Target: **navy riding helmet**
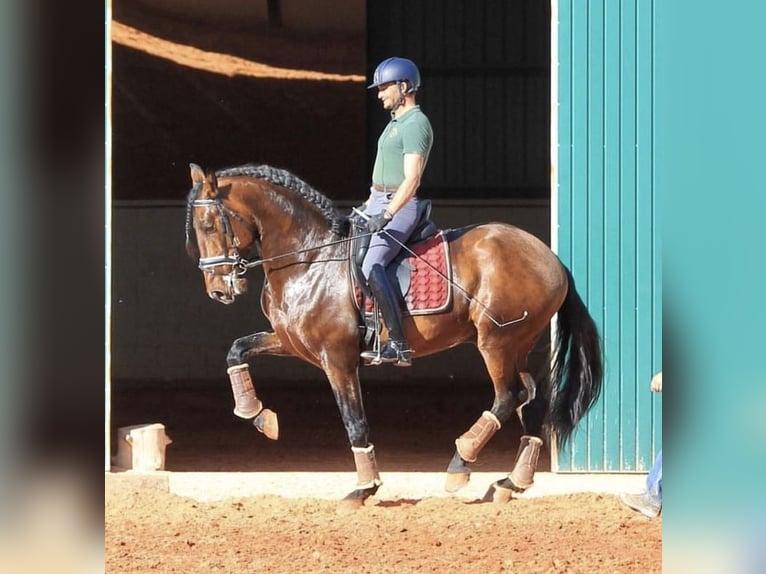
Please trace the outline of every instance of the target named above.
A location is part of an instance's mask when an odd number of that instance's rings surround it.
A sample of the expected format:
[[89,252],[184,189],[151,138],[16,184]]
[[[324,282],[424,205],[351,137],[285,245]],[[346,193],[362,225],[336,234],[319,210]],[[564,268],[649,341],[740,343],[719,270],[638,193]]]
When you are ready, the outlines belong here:
[[411,60],[397,57],[391,57],[381,62],[375,70],[373,77],[373,82],[368,87],[368,89],[374,88],[387,83],[394,82],[407,81],[409,85],[409,90],[405,93],[412,93],[418,90],[420,86],[420,74],[418,68]]

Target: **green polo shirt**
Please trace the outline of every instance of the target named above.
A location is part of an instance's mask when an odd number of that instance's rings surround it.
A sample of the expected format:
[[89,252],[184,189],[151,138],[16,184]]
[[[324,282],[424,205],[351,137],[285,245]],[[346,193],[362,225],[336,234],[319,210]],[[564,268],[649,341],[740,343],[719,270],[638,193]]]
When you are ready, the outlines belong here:
[[404,181],[404,154],[416,154],[424,156],[424,169],[429,156],[433,141],[433,134],[431,124],[426,116],[417,105],[396,119],[392,119],[379,137],[376,157],[374,165],[372,179],[373,183],[390,187],[397,187]]

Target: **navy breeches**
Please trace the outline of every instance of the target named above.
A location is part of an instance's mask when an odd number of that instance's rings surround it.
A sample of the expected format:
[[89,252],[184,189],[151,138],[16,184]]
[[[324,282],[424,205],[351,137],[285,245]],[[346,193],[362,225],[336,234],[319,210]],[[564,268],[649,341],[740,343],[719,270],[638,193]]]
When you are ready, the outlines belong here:
[[[365,278],[369,278],[370,272],[374,265],[379,264],[385,268],[396,256],[402,248],[400,244],[404,244],[414,229],[417,222],[417,211],[418,201],[416,197],[408,202],[396,213],[391,221],[385,226],[384,230],[373,235],[366,255],[362,265],[362,270]],[[365,212],[371,216],[383,212],[389,204],[394,195],[394,192],[387,192],[377,191],[371,188],[369,200]]]

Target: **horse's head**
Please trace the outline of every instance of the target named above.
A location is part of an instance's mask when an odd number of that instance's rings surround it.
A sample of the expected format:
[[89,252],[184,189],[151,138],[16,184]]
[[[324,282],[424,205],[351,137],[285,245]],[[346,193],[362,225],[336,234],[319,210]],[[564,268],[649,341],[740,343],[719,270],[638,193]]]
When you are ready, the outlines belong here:
[[198,264],[203,273],[205,288],[210,298],[225,304],[234,303],[235,297],[247,291],[247,281],[243,276],[246,270],[247,260],[242,257],[241,253],[248,253],[258,240],[257,230],[248,219],[239,214],[233,207],[225,203],[231,186],[219,188],[216,176],[212,171],[206,174],[195,163],[190,165],[193,186],[187,197],[186,230],[186,251],[194,259],[198,259]]

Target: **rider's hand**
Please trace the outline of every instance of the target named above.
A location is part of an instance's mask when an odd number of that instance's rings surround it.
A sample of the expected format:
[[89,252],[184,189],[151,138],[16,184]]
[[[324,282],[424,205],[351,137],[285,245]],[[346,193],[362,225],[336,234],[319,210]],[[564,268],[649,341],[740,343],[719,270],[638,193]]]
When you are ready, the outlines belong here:
[[381,230],[389,223],[390,219],[386,218],[384,213],[381,213],[371,216],[367,222],[367,227],[368,231],[372,233],[376,233]]
[[364,227],[366,223],[365,219],[356,211],[360,211],[363,212],[367,205],[363,204],[359,206],[351,209],[347,217],[347,218],[351,224],[357,227]]

